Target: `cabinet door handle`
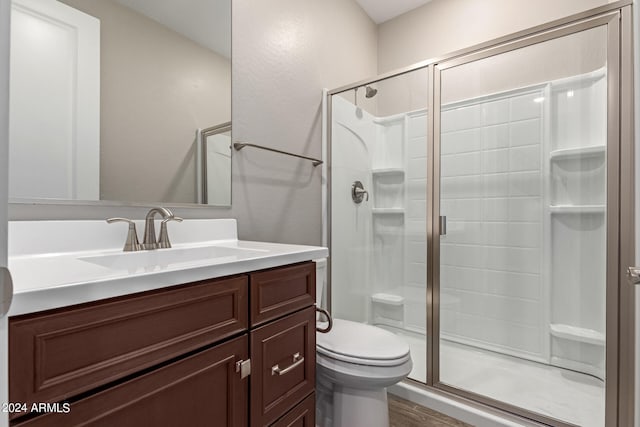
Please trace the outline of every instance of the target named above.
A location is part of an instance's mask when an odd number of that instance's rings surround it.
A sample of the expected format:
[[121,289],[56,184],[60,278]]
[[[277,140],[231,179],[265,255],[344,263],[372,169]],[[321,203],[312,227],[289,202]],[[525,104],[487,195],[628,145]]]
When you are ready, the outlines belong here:
[[640,268],[636,267],[628,267],[627,271],[627,275],[628,279],[631,283],[631,284],[636,285],[640,284]]
[[304,357],[301,356],[300,353],[295,353],[293,356],[293,363],[285,369],[281,369],[278,364],[274,365],[271,370],[271,372],[272,376],[277,374],[278,375],[283,375],[287,373],[304,363]]

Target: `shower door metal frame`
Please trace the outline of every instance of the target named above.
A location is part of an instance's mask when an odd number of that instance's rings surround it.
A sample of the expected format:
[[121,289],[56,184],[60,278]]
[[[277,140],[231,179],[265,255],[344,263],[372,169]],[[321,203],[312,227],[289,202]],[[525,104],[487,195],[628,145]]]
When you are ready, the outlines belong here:
[[[631,0],[619,0],[609,4],[559,19],[445,55],[427,60],[331,90],[327,92],[327,203],[327,245],[331,247],[331,151],[332,96],[424,68],[428,69],[427,179],[431,181],[427,186],[427,258],[426,309],[427,341],[427,384],[408,379],[411,384],[442,396],[508,419],[537,425],[574,426],[563,422],[542,416],[509,404],[455,388],[439,382],[439,162],[440,71],[445,67],[472,61],[602,25],[609,25],[607,52],[608,87],[617,89],[608,93],[607,146],[607,335],[606,340],[607,378],[605,425],[625,427],[633,425],[635,399],[634,388],[635,356],[635,288],[626,281],[624,271],[635,262],[634,185],[634,132],[633,49]],[[327,306],[331,311],[331,254],[327,264]]]
[[[628,394],[622,390],[633,390],[633,381],[627,381],[634,369],[623,369],[620,357],[633,352],[633,348],[627,350],[620,344],[628,342],[621,338],[628,333],[622,323],[633,323],[633,316],[622,320],[619,315],[625,313],[622,287],[629,288],[624,275],[625,264],[621,262],[625,257],[621,253],[623,236],[633,235],[633,228],[625,230],[621,229],[621,224],[628,224],[628,218],[632,218],[632,211],[622,212],[620,189],[622,185],[621,150],[629,154],[633,142],[628,133],[626,142],[621,139],[621,94],[620,85],[623,79],[621,73],[622,43],[621,22],[623,13],[629,14],[628,7],[626,12],[617,10],[552,29],[497,46],[450,60],[437,63],[434,68],[433,105],[433,143],[431,155],[433,162],[432,186],[434,190],[432,200],[433,218],[440,216],[440,163],[441,73],[448,69],[591,29],[605,26],[607,30],[607,163],[606,244],[606,362],[605,405],[605,426],[631,426],[634,420],[627,417],[634,412],[628,409],[625,402],[618,399]],[[432,221],[433,228],[431,249],[432,267],[429,272],[432,276],[432,305],[431,352],[431,366],[427,366],[433,375],[433,387],[484,403],[519,415],[532,420],[555,426],[573,426],[566,422],[539,414],[529,410],[440,382],[439,348],[440,344],[440,221]]]

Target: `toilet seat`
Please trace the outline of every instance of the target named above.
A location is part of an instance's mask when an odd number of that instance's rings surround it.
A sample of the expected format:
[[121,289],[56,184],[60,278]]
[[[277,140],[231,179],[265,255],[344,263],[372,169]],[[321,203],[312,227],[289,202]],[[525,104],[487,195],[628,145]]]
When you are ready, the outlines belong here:
[[370,325],[334,318],[333,327],[329,333],[317,335],[317,351],[320,355],[344,362],[376,367],[395,366],[403,364],[410,360],[410,348],[406,342],[390,332]]

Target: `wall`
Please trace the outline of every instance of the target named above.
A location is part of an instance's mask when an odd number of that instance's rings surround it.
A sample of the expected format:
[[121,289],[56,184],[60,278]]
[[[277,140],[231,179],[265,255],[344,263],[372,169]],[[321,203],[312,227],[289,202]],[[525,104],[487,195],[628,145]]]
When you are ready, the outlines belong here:
[[[268,2],[233,0],[233,43],[232,74],[233,138],[319,158],[321,147],[321,89],[336,87],[377,74],[376,26],[355,2],[340,0],[272,0]],[[309,244],[321,244],[321,204],[320,168],[312,168],[309,162],[248,148],[233,155],[232,209],[206,207],[173,209],[175,213],[186,218],[237,217],[240,239]],[[12,204],[9,214],[11,219],[98,219],[114,216],[142,218],[148,209],[141,207]]]
[[[332,118],[331,128],[332,142],[331,165],[332,169],[331,184],[331,215],[332,219],[331,242],[332,312],[335,317],[355,321],[364,322],[368,321],[371,295],[380,279],[376,274],[381,266],[375,264],[374,259],[380,242],[374,238],[372,227],[372,209],[375,198],[371,179],[372,157],[376,140],[376,126],[374,122],[375,117],[340,96],[334,96],[332,100]],[[368,201],[364,200],[359,204],[354,203],[351,194],[351,187],[355,180],[362,181],[364,189],[370,192]]]
[[[272,0],[268,2],[235,1],[234,6],[233,96],[234,140],[247,141],[316,158],[321,156],[321,87],[332,88],[376,74],[376,27],[355,2],[340,0]],[[238,219],[241,232],[255,239],[317,244],[321,243],[321,201],[320,168],[313,168],[309,162],[249,148],[235,154],[234,166],[233,213]]]
[[542,104],[531,101],[543,93],[539,90],[511,97],[455,106],[442,112],[441,213],[447,216],[447,234],[441,237],[441,332],[444,337],[542,361],[547,359],[547,350],[542,347],[548,330],[546,318],[547,304],[542,277],[542,165]]
[[101,33],[100,192],[101,200],[159,200],[176,203],[192,203],[196,201],[196,161],[194,139],[196,128],[206,128],[231,120],[231,67],[228,59],[209,50],[141,14],[114,1],[96,0],[63,0],[67,4],[100,19]]
[[531,2],[508,0],[433,0],[425,5],[380,25],[378,37],[378,72],[382,73],[468,47],[576,13],[606,4],[607,0],[542,0]]
[[[10,16],[10,0],[0,0],[0,267],[7,267],[7,209],[8,187],[8,166],[9,106],[9,60],[10,28],[9,24]],[[6,316],[0,316],[0,402],[8,402],[8,324]],[[8,413],[0,413],[0,427],[8,427]],[[0,282],[0,286],[6,285]]]
[[[635,228],[635,246],[636,266],[640,266],[640,39],[639,35],[640,27],[640,11],[638,7],[638,0],[634,0],[633,5],[634,47],[634,96],[635,100],[634,104],[635,150]],[[640,427],[640,292],[636,292],[635,329],[635,397],[636,401],[635,410],[635,427]]]

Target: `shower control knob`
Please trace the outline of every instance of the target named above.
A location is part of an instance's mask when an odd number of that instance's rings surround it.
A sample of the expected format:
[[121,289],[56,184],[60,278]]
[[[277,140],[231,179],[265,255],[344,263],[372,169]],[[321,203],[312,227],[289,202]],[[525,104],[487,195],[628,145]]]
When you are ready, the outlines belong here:
[[369,199],[369,195],[368,191],[364,190],[364,187],[361,181],[355,181],[352,186],[352,190],[351,192],[352,196],[352,200],[357,204],[360,204],[365,196],[366,194],[366,201],[370,200]]

